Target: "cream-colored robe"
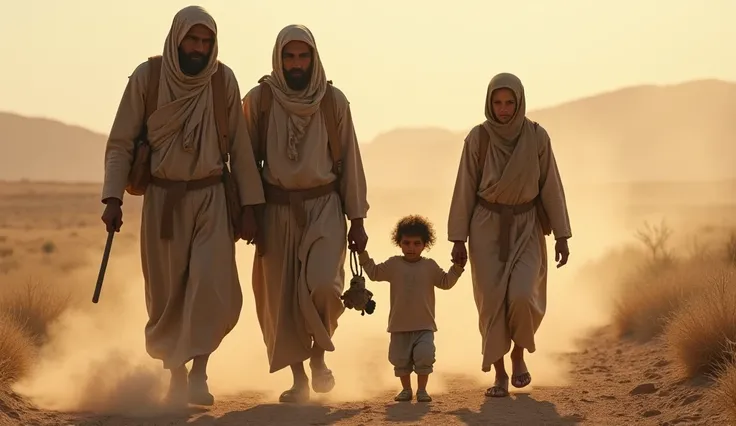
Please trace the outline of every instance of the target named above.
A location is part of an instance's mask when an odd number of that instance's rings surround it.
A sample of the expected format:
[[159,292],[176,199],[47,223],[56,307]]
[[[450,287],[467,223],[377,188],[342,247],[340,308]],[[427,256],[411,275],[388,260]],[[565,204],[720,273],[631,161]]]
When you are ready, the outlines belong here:
[[511,205],[526,203],[534,199],[541,192],[541,198],[552,225],[555,238],[570,237],[571,233],[563,188],[548,134],[541,125],[535,130],[532,122],[525,119],[518,145],[491,137],[482,178],[478,173],[480,125],[473,128],[466,137],[460,162],[448,220],[448,240],[453,241],[469,242],[468,250],[475,300],[479,315],[479,328],[482,338],[482,370],[488,372],[493,363],[510,351],[512,341],[531,352],[536,350],[534,335],[546,312],[547,252],[543,233],[535,209],[514,217],[511,229],[509,262],[504,263],[499,260],[499,237],[500,215],[477,204],[476,197],[480,196],[489,202]]
[[[347,219],[365,218],[369,208],[364,170],[348,100],[339,89],[333,88],[343,159],[343,172],[340,189],[341,197],[336,193],[304,201],[308,224],[302,229],[298,227],[289,206],[268,204],[265,211],[265,234],[266,255],[254,257],[253,288],[257,313],[267,351],[271,373],[309,359],[312,342],[328,352],[335,349],[332,338],[344,308],[340,297],[344,289],[345,273],[344,267],[347,245]],[[312,188],[327,184],[335,180],[329,148],[327,130],[320,109],[315,112],[303,138],[296,147],[298,151],[298,160],[288,159],[287,113],[279,103],[274,99],[269,120],[267,155],[263,176],[265,182],[290,190]],[[257,134],[257,121],[261,87],[256,86],[244,97],[244,111],[250,134]]]
[[[188,192],[174,211],[173,224],[174,234],[172,240],[162,240],[159,236],[165,189],[149,185],[144,196],[141,230],[141,257],[149,319],[145,329],[147,351],[153,358],[162,360],[165,368],[173,368],[184,364],[196,356],[212,353],[238,321],[242,305],[242,294],[235,261],[235,247],[231,224],[227,214],[224,187],[219,185]],[[110,133],[105,156],[105,178],[101,199],[116,198],[122,200],[132,159],[133,143],[140,130],[144,114],[145,94],[148,82],[148,62],[138,66],[129,79]],[[200,137],[193,139],[193,144],[185,144],[180,134],[168,140],[151,140],[153,151],[151,163],[153,176],[173,180],[197,180],[221,173],[222,167],[214,114],[205,114],[200,129]],[[230,167],[244,206],[264,203],[264,194],[242,112],[241,97],[236,79],[231,69],[225,66],[225,80],[228,106],[231,153]],[[149,124],[163,126],[172,119],[163,108],[152,115]],[[202,101],[211,108],[211,89],[206,87]],[[159,94],[159,107],[166,104],[165,88],[162,84]]]

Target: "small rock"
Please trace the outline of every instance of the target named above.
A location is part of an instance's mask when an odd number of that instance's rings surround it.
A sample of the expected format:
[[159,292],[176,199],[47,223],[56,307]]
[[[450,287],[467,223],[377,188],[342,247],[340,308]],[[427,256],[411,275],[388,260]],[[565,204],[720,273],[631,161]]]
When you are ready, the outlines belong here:
[[658,410],[646,410],[648,411],[644,411],[641,415],[643,417],[651,417],[656,416],[661,414],[662,413]]
[[651,394],[656,392],[657,390],[655,384],[651,383],[645,383],[637,386],[629,392],[630,395],[634,395]]
[[683,400],[681,405],[687,405],[697,401],[701,399],[703,395],[699,394],[694,394],[689,396],[688,396]]

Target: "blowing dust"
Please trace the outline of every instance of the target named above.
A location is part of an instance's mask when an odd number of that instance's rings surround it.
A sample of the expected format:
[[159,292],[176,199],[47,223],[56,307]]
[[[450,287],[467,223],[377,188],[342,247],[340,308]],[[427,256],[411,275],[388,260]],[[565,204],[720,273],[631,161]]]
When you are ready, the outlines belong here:
[[[49,343],[42,348],[39,361],[29,376],[15,386],[16,390],[42,408],[58,410],[149,415],[165,411],[158,402],[165,392],[168,376],[159,363],[146,355],[143,331],[146,321],[145,303],[138,251],[123,252],[113,247],[100,303],[95,306],[89,301],[67,311],[51,329]],[[567,368],[558,354],[577,349],[574,342],[591,328],[606,323],[609,298],[591,283],[579,280],[580,265],[600,256],[628,234],[618,226],[623,213],[616,208],[620,203],[598,199],[569,188],[568,198],[574,236],[570,242],[571,262],[563,269],[554,268],[554,242],[549,240],[549,271],[547,316],[538,333],[538,351],[526,357],[534,378],[533,385],[565,385]],[[344,313],[335,337],[336,352],[327,354],[327,362],[338,380],[335,389],[326,399],[337,402],[368,399],[397,388],[398,382],[387,359],[389,335],[386,331],[389,302],[388,284],[368,282],[378,306],[374,314],[362,316],[357,311],[349,310]],[[291,386],[291,376],[288,369],[269,375],[265,347],[257,320],[250,282],[253,248],[241,242],[237,247],[238,267],[244,294],[244,304],[239,323],[210,359],[208,372],[210,388],[216,398],[248,392],[261,393],[260,402],[276,402],[279,393]],[[465,272],[455,287],[448,291],[436,290],[437,301],[436,368],[429,384],[436,395],[444,391],[448,380],[460,375],[474,379],[480,384],[488,384],[493,379],[480,371],[480,339],[469,268]],[[438,244],[425,254],[449,269],[451,244],[446,242],[446,221],[451,189],[435,190],[425,196],[449,200],[440,207],[421,208],[414,203],[381,203],[381,191],[379,187],[371,192],[372,205],[370,217],[366,222],[369,253],[378,262],[400,251],[390,243],[390,230],[401,216],[413,213],[425,215],[435,223]],[[90,266],[70,278],[90,299],[96,276],[100,253],[89,253]],[[349,281],[350,269],[346,261],[346,276]]]

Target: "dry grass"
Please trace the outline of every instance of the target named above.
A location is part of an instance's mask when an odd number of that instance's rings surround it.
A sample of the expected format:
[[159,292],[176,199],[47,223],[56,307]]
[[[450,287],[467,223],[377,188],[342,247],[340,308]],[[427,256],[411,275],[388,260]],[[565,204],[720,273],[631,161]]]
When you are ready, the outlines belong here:
[[686,250],[675,251],[669,247],[668,242],[673,233],[664,222],[658,226],[645,225],[644,229],[637,232],[636,237],[642,244],[639,261],[629,265],[630,272],[619,284],[613,312],[613,324],[621,337],[629,337],[642,341],[646,341],[662,334],[673,316],[688,309],[687,307],[697,296],[705,293],[710,294],[718,289],[714,286],[719,274],[729,268],[727,260],[736,241],[736,237],[732,237],[726,241],[719,241],[710,246],[697,244]]
[[28,373],[35,361],[38,349],[47,341],[49,328],[67,308],[70,300],[68,293],[37,281],[28,281],[23,284],[6,286],[0,293],[0,388],[6,387],[18,380]]
[[714,379],[716,384],[711,395],[719,411],[726,410],[736,423],[736,234],[732,233],[709,247],[696,245],[689,250],[670,250],[666,242],[672,233],[663,226],[659,229],[650,227],[636,235],[645,250],[641,252],[642,261],[630,269],[636,271],[623,281],[614,311],[613,322],[620,336],[634,337],[640,340],[649,340],[656,336],[662,335],[672,357],[687,377],[705,376]]
[[[736,423],[736,360],[731,362],[723,363],[718,366],[715,371],[715,386],[712,392],[712,398],[715,407],[726,412],[732,423]],[[732,353],[736,350],[732,342],[730,349]]]
[[613,323],[620,336],[632,337],[638,340],[645,341],[659,335],[665,328],[668,318],[675,312],[695,293],[701,291],[705,285],[702,266],[696,262],[687,260],[675,263],[671,266],[664,267],[652,266],[643,267],[622,283],[620,294],[615,303],[613,315]]
[[36,354],[36,348],[28,335],[13,319],[6,315],[0,314],[0,388],[8,385],[16,381],[29,371],[33,363],[34,358]]
[[71,298],[70,293],[42,282],[28,280],[25,284],[3,289],[0,301],[0,311],[4,314],[20,328],[29,335],[35,344],[40,345],[45,344],[48,334],[48,327],[68,308]]
[[719,365],[732,360],[734,354],[730,342],[736,341],[736,282],[734,269],[728,266],[724,266],[718,269],[706,272],[707,285],[672,315],[667,324],[665,331],[666,340],[670,349],[688,376],[693,377],[700,374],[711,374],[716,372]]

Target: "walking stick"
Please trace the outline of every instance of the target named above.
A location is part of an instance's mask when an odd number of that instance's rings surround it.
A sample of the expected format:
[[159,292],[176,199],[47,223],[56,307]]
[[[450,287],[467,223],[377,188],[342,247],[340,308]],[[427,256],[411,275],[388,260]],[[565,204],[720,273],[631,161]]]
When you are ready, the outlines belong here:
[[114,235],[116,231],[112,231],[108,233],[108,234],[101,264],[92,300],[93,303],[98,303],[107,266],[109,258]]

